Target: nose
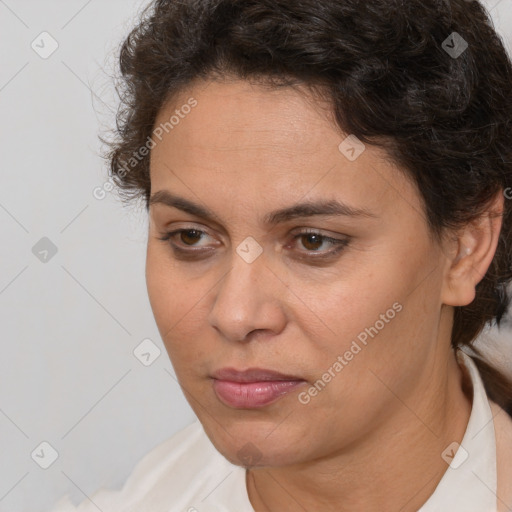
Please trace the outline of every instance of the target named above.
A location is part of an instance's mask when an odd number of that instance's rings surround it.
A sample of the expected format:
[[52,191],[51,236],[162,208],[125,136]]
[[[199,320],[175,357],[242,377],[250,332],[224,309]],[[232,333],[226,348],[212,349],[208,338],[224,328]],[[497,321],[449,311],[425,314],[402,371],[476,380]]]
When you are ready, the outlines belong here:
[[235,252],[232,267],[221,280],[215,289],[216,295],[209,316],[210,325],[217,330],[224,339],[232,341],[247,342],[256,336],[261,337],[263,332],[270,336],[278,334],[284,329],[286,322],[286,312],[284,306],[284,302],[287,289],[286,285],[275,272],[267,266],[264,254],[260,255],[254,262],[248,263]]

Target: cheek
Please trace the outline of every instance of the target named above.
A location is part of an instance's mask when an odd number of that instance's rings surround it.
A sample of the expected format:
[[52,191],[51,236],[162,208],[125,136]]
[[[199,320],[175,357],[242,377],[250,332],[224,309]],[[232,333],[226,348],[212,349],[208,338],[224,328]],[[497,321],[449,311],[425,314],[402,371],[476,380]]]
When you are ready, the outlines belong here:
[[181,361],[194,361],[198,363],[205,358],[200,349],[201,341],[204,337],[204,327],[207,314],[208,289],[203,280],[193,278],[179,269],[166,252],[149,244],[146,261],[146,282],[149,299],[154,317],[162,339],[172,363],[180,366]]
[[[396,377],[390,369],[403,364],[408,367],[416,360],[424,356],[436,334],[438,311],[440,272],[432,272],[433,263],[427,264],[423,252],[405,251],[403,254],[384,254],[365,265],[363,256],[360,260],[361,266],[343,280],[309,297],[310,309],[315,312],[316,319],[315,324],[302,321],[301,329],[310,333],[311,339],[315,340],[317,358],[315,366],[318,372],[324,372],[331,368],[339,356],[343,357],[343,373],[353,375],[352,382],[360,381],[363,375],[372,377],[369,371],[382,372],[392,379]],[[314,330],[307,326],[315,325]]]
[[187,301],[186,283],[182,274],[175,267],[172,260],[161,249],[150,242],[148,246],[146,262],[146,282],[149,299],[153,313],[163,341],[166,342],[170,329],[174,330],[173,326],[182,327],[186,318],[188,299]]
[[[378,265],[364,264],[364,259],[370,260],[370,256],[362,255],[359,267],[354,264],[353,271],[344,275],[342,279],[327,284],[320,289],[311,289],[309,297],[305,296],[303,287],[301,295],[304,301],[315,314],[315,323],[308,323],[315,326],[314,338],[324,353],[341,354],[349,349],[354,340],[359,340],[362,347],[370,335],[368,331],[375,334],[375,326],[380,336],[388,329],[389,325],[398,321],[401,300],[405,295],[404,269],[400,270],[401,278],[397,278],[396,271],[392,265],[386,263],[384,258],[378,258]],[[311,330],[307,328],[308,322],[303,322],[302,329]]]
[[167,327],[168,329],[171,324],[171,312],[174,311],[173,291],[175,292],[176,283],[173,286],[172,279],[173,272],[170,272],[158,251],[152,247],[151,242],[148,246],[146,260],[146,283],[150,304],[157,324],[160,329]]

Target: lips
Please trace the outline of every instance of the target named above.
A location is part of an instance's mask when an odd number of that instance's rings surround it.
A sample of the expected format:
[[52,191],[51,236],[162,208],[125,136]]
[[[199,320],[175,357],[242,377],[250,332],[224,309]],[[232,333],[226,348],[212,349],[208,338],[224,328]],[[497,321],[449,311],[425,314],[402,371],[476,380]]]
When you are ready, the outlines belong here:
[[242,371],[231,368],[224,368],[217,371],[213,372],[212,377],[215,379],[236,382],[251,382],[274,381],[294,381],[305,380],[300,377],[285,374],[271,370],[255,368],[251,368]]
[[243,371],[230,368],[224,368],[212,373],[213,388],[219,400],[230,407],[251,409],[269,405],[304,384],[305,380],[297,376],[289,375],[271,370],[252,368]]

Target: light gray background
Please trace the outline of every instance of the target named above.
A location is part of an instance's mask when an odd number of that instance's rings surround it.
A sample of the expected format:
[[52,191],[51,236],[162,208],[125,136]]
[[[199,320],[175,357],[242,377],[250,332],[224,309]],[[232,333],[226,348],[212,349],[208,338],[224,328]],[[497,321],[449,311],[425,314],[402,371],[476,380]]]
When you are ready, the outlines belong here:
[[[0,512],[40,512],[49,510],[60,497],[69,493],[76,504],[101,487],[120,487],[139,459],[148,451],[195,418],[179,389],[151,313],[144,281],[146,215],[142,209],[126,208],[110,194],[98,201],[92,191],[107,180],[106,164],[101,160],[98,133],[112,125],[116,101],[109,75],[115,72],[116,49],[146,2],[138,0],[0,0],[0,110],[1,114],[0,261],[0,319],[2,331],[2,356],[0,360]],[[508,48],[512,46],[512,0],[487,1],[498,29],[507,39]],[[144,339],[150,339],[162,352],[150,366],[144,366],[132,353]],[[45,236],[58,248],[56,254],[43,263],[32,252],[33,246]],[[30,46],[35,39],[40,51],[50,49],[50,39],[41,42],[41,33],[47,30],[60,46],[48,59],[41,58]],[[48,469],[42,469],[30,456],[42,463],[51,455],[47,447],[37,448],[46,440],[60,455]],[[511,333],[490,334],[492,344]]]

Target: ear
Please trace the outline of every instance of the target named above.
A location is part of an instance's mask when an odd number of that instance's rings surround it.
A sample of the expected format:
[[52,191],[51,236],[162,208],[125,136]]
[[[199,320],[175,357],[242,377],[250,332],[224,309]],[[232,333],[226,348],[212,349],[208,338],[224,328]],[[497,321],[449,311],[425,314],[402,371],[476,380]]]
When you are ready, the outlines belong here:
[[444,304],[454,306],[464,306],[470,304],[474,299],[476,294],[475,287],[484,277],[493,259],[497,247],[502,224],[504,201],[504,194],[502,189],[495,195],[493,200],[480,217],[469,223],[456,233],[448,243],[447,267],[443,284],[441,300]]

